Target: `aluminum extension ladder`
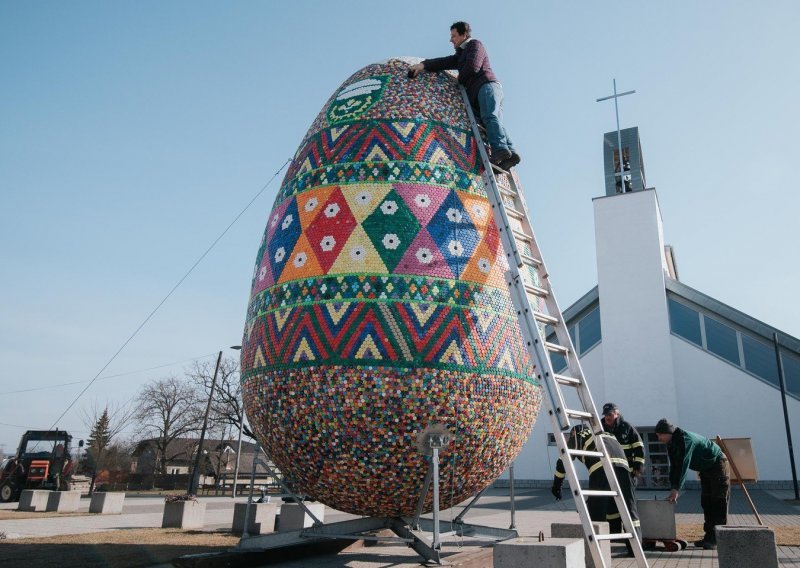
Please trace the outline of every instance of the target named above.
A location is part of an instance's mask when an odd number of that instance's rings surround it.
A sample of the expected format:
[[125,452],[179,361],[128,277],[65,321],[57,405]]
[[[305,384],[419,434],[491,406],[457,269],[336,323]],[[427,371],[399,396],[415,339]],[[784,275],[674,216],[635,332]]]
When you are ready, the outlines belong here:
[[[500,184],[491,163],[465,89],[460,87],[462,96],[484,168],[483,181],[510,268],[506,276],[525,344],[536,366],[536,377],[545,388],[549,415],[557,444],[595,566],[607,567],[600,548],[600,540],[629,540],[638,566],[647,568],[648,564],[640,542],[635,533],[630,513],[621,494],[613,466],[600,436],[594,436],[597,452],[568,448],[567,441],[573,423],[587,423],[594,433],[603,432],[602,425],[561,313],[550,285],[548,273],[531,225],[523,195],[518,190],[516,177],[513,173],[498,171],[505,184]],[[590,496],[613,497],[619,512],[625,532],[614,534],[596,534],[589,513],[585,498]],[[611,489],[604,491],[581,489],[573,460],[577,456],[599,457]],[[554,353],[567,359],[567,367],[564,374],[555,374],[549,354]],[[563,388],[575,390],[579,408],[568,407]],[[555,332],[557,342],[547,342],[546,337],[547,325]],[[543,304],[544,310],[533,308]],[[576,398],[573,394],[569,402]]]

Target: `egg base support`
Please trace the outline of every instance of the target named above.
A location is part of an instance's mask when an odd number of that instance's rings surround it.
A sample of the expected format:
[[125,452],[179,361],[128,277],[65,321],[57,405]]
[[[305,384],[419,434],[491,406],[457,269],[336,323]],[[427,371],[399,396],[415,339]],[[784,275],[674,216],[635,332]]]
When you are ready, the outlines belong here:
[[[439,493],[438,452],[448,441],[431,437],[431,454],[430,466],[420,495],[416,514],[413,519],[404,517],[366,517],[326,524],[317,522],[311,527],[295,530],[243,538],[235,551],[250,553],[312,544],[332,540],[355,540],[405,543],[412,548],[430,565],[441,565],[441,538],[448,536],[483,538],[498,541],[518,537],[515,529],[505,529],[464,523],[463,517],[484,492],[477,495],[453,521],[440,521],[439,516]],[[431,484],[433,488],[433,519],[420,518]],[[388,529],[397,536],[386,536],[375,533]]]

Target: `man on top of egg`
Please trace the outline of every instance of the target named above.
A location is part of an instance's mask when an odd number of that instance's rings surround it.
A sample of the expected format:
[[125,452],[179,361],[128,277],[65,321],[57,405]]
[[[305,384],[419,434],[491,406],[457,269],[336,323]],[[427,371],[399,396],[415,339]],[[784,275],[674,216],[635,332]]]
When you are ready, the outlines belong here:
[[451,69],[458,69],[458,82],[466,88],[472,108],[479,110],[480,119],[484,124],[491,149],[490,163],[504,170],[508,170],[519,163],[521,158],[514,148],[502,120],[503,90],[491,67],[486,49],[480,41],[471,37],[471,28],[467,22],[460,21],[452,24],[450,28],[450,41],[455,49],[455,55],[425,60],[410,67],[409,76],[414,77],[423,71],[433,72]]

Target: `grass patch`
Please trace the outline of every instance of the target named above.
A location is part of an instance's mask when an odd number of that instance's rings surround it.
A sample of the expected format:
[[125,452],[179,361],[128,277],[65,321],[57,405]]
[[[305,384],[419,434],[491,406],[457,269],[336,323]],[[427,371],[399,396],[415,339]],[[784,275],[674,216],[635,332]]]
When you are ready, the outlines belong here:
[[81,566],[87,568],[131,568],[146,567],[161,563],[167,563],[181,555],[224,551],[238,545],[239,537],[228,532],[185,531],[180,529],[151,529],[119,530],[75,535],[64,535],[42,538],[13,539],[0,541],[0,558],[10,566],[42,567],[59,566]]

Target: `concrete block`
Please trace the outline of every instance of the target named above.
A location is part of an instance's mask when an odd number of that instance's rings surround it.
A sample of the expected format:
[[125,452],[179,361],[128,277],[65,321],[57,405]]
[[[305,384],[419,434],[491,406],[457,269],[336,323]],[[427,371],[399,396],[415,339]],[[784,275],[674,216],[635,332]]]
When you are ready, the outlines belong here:
[[20,511],[35,511],[39,512],[47,510],[48,499],[51,491],[47,490],[42,490],[26,489],[21,492],[17,510]]
[[[556,538],[582,539],[584,542],[584,549],[586,565],[587,568],[594,568],[594,564],[589,546],[584,537],[583,526],[579,523],[551,523],[551,537]],[[606,566],[611,566],[611,542],[603,539],[600,543],[601,552]],[[593,525],[596,534],[609,534],[609,524],[606,522],[594,522]]]
[[584,568],[585,564],[584,547],[584,539],[552,538],[546,539],[540,543],[536,537],[521,537],[503,541],[496,544],[493,551],[493,568],[529,568],[533,566],[537,568]]
[[53,511],[61,513],[73,512],[77,511],[80,503],[81,493],[80,491],[53,491],[49,494],[46,507],[46,511]]
[[205,503],[198,501],[177,501],[165,504],[162,520],[162,528],[200,529],[204,527]]
[[[273,503],[251,503],[249,510],[249,519],[247,532],[251,535],[268,534],[274,532],[275,522],[277,511],[277,504]],[[234,512],[232,528],[232,532],[237,533],[244,533],[245,517],[247,509],[247,503],[236,503],[234,507]]]
[[637,509],[639,514],[643,538],[673,540],[677,538],[677,531],[675,515],[675,504],[667,502],[666,500],[637,500]]
[[755,566],[762,568],[779,568],[774,530],[765,526],[730,526],[726,525],[716,527],[717,548],[719,568],[749,568]]
[[[278,524],[279,532],[295,530],[312,526],[314,521],[297,503],[283,503],[281,506],[279,520]],[[324,522],[324,505],[321,503],[303,503],[320,521]]]
[[89,511],[90,513],[109,514],[121,514],[122,512],[125,496],[125,492],[94,492],[91,497]]

